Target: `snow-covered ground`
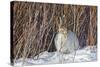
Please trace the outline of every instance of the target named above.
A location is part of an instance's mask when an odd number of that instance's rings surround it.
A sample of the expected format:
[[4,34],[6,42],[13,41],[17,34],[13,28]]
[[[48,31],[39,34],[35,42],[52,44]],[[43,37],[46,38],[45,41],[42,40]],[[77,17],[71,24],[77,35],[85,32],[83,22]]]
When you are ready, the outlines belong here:
[[[35,65],[39,64],[37,65],[42,64],[50,64],[65,63],[79,62],[83,62],[96,61],[97,59],[97,50],[96,46],[90,46],[92,47],[89,46],[87,47],[86,47],[82,49],[80,49],[75,52],[68,54],[63,54],[56,52],[48,52],[46,51],[39,54],[39,59],[36,59],[37,57],[36,55],[35,59],[29,58],[26,58],[24,64],[25,66],[30,65]],[[15,61],[15,66],[19,66],[22,65],[23,62],[21,61],[24,59],[21,58]]]

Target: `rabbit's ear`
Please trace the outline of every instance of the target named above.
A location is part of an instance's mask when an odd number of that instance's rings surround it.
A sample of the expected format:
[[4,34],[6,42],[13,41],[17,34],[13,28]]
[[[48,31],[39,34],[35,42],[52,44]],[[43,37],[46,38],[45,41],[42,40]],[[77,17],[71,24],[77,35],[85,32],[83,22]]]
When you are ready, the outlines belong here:
[[59,29],[60,29],[62,25],[62,21],[61,17],[59,17],[60,23],[58,25]]
[[60,27],[62,24],[62,18],[60,16]]

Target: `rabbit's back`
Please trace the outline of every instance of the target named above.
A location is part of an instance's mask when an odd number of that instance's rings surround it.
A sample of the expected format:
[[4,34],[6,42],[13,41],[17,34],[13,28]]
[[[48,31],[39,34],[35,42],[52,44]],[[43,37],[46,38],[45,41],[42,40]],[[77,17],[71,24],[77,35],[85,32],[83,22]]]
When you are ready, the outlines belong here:
[[79,48],[79,42],[77,37],[75,33],[71,31],[68,31],[66,40],[64,45],[65,45],[64,49],[69,50],[66,52],[73,52]]

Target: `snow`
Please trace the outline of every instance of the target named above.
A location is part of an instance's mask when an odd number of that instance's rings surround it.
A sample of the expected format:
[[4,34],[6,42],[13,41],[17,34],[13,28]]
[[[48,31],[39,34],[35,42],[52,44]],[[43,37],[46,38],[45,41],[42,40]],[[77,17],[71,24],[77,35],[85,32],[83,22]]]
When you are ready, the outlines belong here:
[[[39,54],[39,56],[38,60],[36,55],[34,59],[30,58],[26,58],[24,64],[25,66],[30,65],[34,65],[47,64],[51,64],[66,63],[79,62],[83,62],[96,61],[97,59],[97,50],[96,46],[90,46],[86,47],[82,49],[80,49],[75,52],[68,54],[63,54],[56,52],[49,52],[45,51]],[[23,62],[21,61],[24,59],[21,58],[17,60],[16,60],[14,65],[17,66],[21,66]]]

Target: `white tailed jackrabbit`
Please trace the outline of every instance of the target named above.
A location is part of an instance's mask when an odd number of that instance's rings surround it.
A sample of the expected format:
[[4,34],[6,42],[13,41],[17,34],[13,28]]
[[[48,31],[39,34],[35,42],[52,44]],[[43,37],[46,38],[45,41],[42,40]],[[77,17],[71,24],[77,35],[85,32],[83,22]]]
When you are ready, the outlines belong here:
[[[55,44],[57,51],[63,53],[67,53],[65,54],[73,52],[79,48],[79,42],[77,37],[75,33],[71,31],[67,31],[67,28],[63,27],[65,26],[61,27],[61,22],[59,25],[58,32],[55,38]],[[60,18],[60,20],[61,20],[61,19]]]

